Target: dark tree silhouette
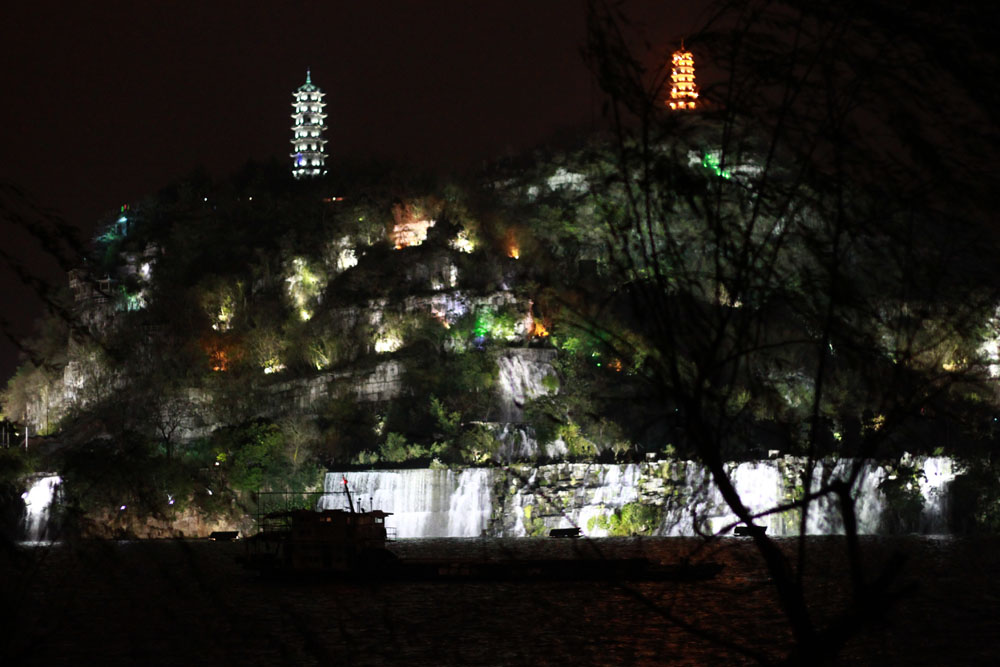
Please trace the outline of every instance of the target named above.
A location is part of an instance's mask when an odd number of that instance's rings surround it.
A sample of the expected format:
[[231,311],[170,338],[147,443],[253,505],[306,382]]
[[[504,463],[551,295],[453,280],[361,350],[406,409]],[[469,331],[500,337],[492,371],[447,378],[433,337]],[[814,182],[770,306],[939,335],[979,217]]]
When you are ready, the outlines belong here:
[[[32,292],[42,303],[45,310],[67,324],[72,321],[66,300],[64,283],[54,281],[48,269],[53,264],[58,271],[67,272],[78,266],[86,254],[86,247],[80,238],[79,230],[56,212],[38,203],[30,194],[13,184],[0,182],[0,222],[3,226],[5,241],[0,246],[0,267]],[[25,355],[28,360],[37,366],[47,364],[43,354],[48,350],[38,350],[24,344],[23,329],[10,320],[10,312],[0,312],[0,333]]]
[[[833,6],[762,0],[719,2],[704,30],[685,41],[701,60],[720,68],[719,82],[704,89],[698,111],[669,112],[663,102],[664,67],[649,74],[630,49],[627,20],[614,5],[592,1],[586,55],[607,98],[606,109],[615,138],[615,165],[591,179],[604,184],[593,193],[606,221],[612,267],[630,324],[621,328],[621,312],[581,312],[579,325],[597,331],[621,358],[643,359],[642,368],[668,408],[682,413],[689,450],[705,465],[732,512],[746,525],[771,512],[797,508],[801,535],[793,554],[759,531],[753,534],[795,638],[787,659],[809,665],[831,660],[855,631],[883,613],[901,591],[896,560],[873,572],[858,539],[854,498],[859,477],[870,461],[895,459],[929,430],[930,415],[967,422],[977,419],[976,399],[994,396],[981,347],[984,331],[998,303],[997,278],[991,266],[998,240],[989,226],[997,139],[991,96],[982,86],[996,74],[995,61],[969,11],[913,10],[900,3],[844,3]],[[735,486],[727,461],[754,452],[753,425],[763,414],[781,424],[789,435],[787,450],[801,461],[798,498],[762,513],[752,511]],[[821,624],[803,583],[809,569],[806,525],[819,506],[838,508],[852,596],[849,604]],[[844,437],[850,423],[861,424],[852,437]]]

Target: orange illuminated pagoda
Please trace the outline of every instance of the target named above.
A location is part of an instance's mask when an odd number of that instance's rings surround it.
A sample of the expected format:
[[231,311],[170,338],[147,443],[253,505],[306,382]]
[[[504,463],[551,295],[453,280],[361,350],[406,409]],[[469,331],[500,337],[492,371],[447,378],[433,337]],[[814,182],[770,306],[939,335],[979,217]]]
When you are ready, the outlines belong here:
[[674,52],[672,56],[671,86],[670,96],[666,103],[672,110],[695,109],[698,105],[698,93],[695,81],[695,74],[693,56],[691,52],[684,49],[682,41],[681,49]]

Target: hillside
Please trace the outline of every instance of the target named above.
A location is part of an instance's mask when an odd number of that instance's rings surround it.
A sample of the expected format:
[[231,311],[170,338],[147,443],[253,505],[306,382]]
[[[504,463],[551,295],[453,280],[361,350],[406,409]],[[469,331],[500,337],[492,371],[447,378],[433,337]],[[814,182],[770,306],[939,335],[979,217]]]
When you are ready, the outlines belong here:
[[[83,512],[114,506],[127,496],[139,514],[165,512],[173,503],[219,509],[230,495],[265,488],[316,488],[323,470],[358,466],[453,466],[555,461],[627,461],[698,455],[688,418],[696,408],[657,379],[663,359],[662,319],[675,326],[668,352],[694,368],[716,322],[767,322],[757,339],[762,349],[816,335],[821,294],[805,280],[822,268],[809,246],[822,231],[822,218],[804,204],[792,233],[778,245],[765,233],[734,228],[726,241],[704,207],[716,197],[738,219],[752,204],[760,169],[753,157],[722,167],[709,124],[695,120],[685,134],[660,143],[652,155],[670,205],[659,227],[648,229],[654,252],[674,253],[667,289],[650,302],[646,290],[663,282],[662,267],[627,265],[619,249],[646,242],[642,232],[618,226],[634,195],[620,178],[616,145],[596,141],[571,151],[540,153],[494,165],[474,177],[447,180],[381,165],[353,165],[320,180],[295,181],[278,165],[253,165],[217,184],[198,173],[116,213],[94,241],[92,256],[69,277],[72,323],[53,321],[38,346],[49,364],[23,366],[4,394],[5,414],[56,442],[57,463]],[[776,453],[803,454],[806,440],[820,443],[819,455],[849,455],[860,450],[886,414],[871,386],[896,371],[898,351],[877,345],[830,361],[835,370],[815,420],[813,343],[781,345],[742,368],[724,369],[728,428],[721,449],[729,460],[748,460]],[[988,445],[982,429],[994,406],[977,387],[987,363],[983,346],[990,311],[971,304],[960,327],[942,327],[951,306],[926,293],[906,302],[921,306],[932,347],[907,360],[914,378],[939,370],[942,355],[966,364],[962,382],[925,400],[919,423],[881,444],[881,457],[943,453],[939,433],[949,433],[947,453],[973,453]],[[887,267],[880,228],[860,234],[849,254],[859,303],[899,306],[883,289]],[[781,249],[775,265],[798,273],[799,279],[743,283],[719,277],[719,253],[735,249],[729,276],[746,275],[738,253],[750,246]],[[888,333],[885,321],[858,322],[869,342]]]

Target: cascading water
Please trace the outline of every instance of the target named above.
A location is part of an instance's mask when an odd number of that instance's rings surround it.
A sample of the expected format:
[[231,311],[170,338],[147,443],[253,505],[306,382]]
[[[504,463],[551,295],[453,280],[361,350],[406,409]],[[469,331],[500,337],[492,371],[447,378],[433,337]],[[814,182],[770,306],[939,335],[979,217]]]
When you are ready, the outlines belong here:
[[522,348],[514,348],[506,351],[497,357],[498,371],[497,384],[500,412],[495,420],[502,423],[509,422],[517,423],[524,421],[523,408],[528,400],[549,393],[542,380],[554,373],[551,362],[555,355],[553,350]]
[[25,505],[25,514],[23,535],[27,543],[39,543],[51,540],[53,535],[50,525],[50,518],[53,505],[56,501],[59,488],[62,481],[58,475],[44,475],[33,477],[29,488],[21,495]]
[[[545,533],[552,528],[577,526],[591,536],[607,535],[608,518],[632,506],[654,507],[658,522],[651,532],[656,535],[677,536],[721,531],[738,521],[702,466],[690,461],[663,461],[645,464],[557,464],[525,468],[522,474],[502,468],[472,468],[460,472],[432,469],[343,473],[327,473],[326,490],[329,494],[342,490],[342,476],[347,475],[356,503],[393,513],[386,523],[396,528],[399,537],[476,537],[484,533],[505,538]],[[760,513],[795,500],[801,492],[803,460],[789,458],[728,465],[727,470],[737,491],[751,513]],[[929,534],[947,533],[947,488],[956,475],[950,458],[932,457],[916,461],[923,474],[918,476],[922,507],[919,518],[919,531]],[[893,509],[880,488],[891,470],[866,461],[862,463],[852,490],[859,534],[879,534]],[[806,521],[807,535],[842,534],[844,529],[835,498],[829,495],[813,503]],[[791,536],[800,533],[800,515],[796,510],[759,517],[754,523],[765,526],[770,536]],[[847,478],[856,462],[817,463],[812,484],[814,491],[829,477]],[[323,507],[346,508],[346,501],[330,494],[322,502]]]
[[[355,503],[367,508],[380,509],[393,514],[386,521],[387,525],[396,529],[399,538],[436,537],[479,537],[486,528],[492,509],[489,484],[491,469],[482,468],[461,471],[422,469],[416,470],[328,473],[325,479],[324,490],[327,494],[336,494],[343,489],[342,479],[347,478]],[[338,495],[325,495],[321,502],[321,508],[346,509],[346,501]]]
[[[754,515],[797,500],[800,494],[805,462],[791,457],[777,461],[746,462],[727,467],[731,479],[743,502]],[[874,463],[843,460],[833,463],[820,461],[815,464],[810,489],[817,493],[826,480],[852,478],[853,466],[859,465],[851,494],[853,499],[858,534],[878,534],[884,532],[887,514],[893,511],[880,487],[890,473],[888,469]],[[665,527],[661,527],[660,534],[673,535],[691,535],[696,524],[711,532],[720,532],[739,521],[708,477],[707,472],[688,462],[683,488],[701,490],[692,497],[684,511],[692,514],[689,518],[668,514]],[[927,534],[942,534],[947,532],[946,504],[949,484],[955,478],[951,459],[930,456],[919,463],[923,473],[920,484],[923,507],[920,519],[920,532]],[[839,500],[831,493],[815,500],[810,506],[805,528],[807,535],[844,534],[843,520],[839,510]],[[754,524],[765,526],[769,535],[778,536],[799,535],[801,515],[797,509],[759,517]]]
[[[854,510],[859,534],[877,534],[883,521],[886,505],[884,497],[879,489],[880,485],[888,473],[881,467],[871,462],[862,462],[857,473],[857,480],[852,491],[852,496],[855,500]],[[844,528],[838,506],[838,499],[831,494],[814,503],[807,518],[806,533],[815,535],[844,534]],[[824,479],[828,477],[849,480],[856,462],[848,460],[841,460],[832,465],[822,462],[818,463],[813,478],[811,489],[815,492],[819,490]],[[798,525],[782,534],[798,534]],[[796,513],[792,520],[799,520]]]
[[495,434],[501,445],[493,455],[493,460],[498,463],[532,460],[542,456],[551,459],[558,459],[566,455],[567,447],[561,440],[545,445],[543,449],[536,440],[533,429],[524,423],[524,408],[531,399],[547,394],[550,390],[545,381],[547,377],[556,377],[551,363],[555,355],[553,350],[526,348],[514,348],[505,351],[497,357],[498,375],[496,388],[498,412],[494,416]]
[[920,480],[920,489],[924,504],[921,515],[921,532],[928,534],[943,534],[948,532],[947,518],[948,520],[947,488],[956,477],[953,462],[950,458],[940,457],[935,457],[925,460],[923,467],[923,476]]
[[459,536],[479,536],[485,532],[492,511],[491,484],[491,469],[465,469],[459,474],[458,487],[452,494],[449,503],[447,535]]
[[493,455],[492,460],[498,463],[509,463],[513,461],[522,461],[531,460],[543,456],[550,460],[561,460],[567,455],[567,446],[561,438],[543,446],[538,443],[535,437],[534,430],[529,425],[514,423],[504,423],[495,425],[494,434],[501,444]]
[[[758,514],[778,505],[784,500],[782,478],[781,474],[777,467],[769,462],[743,462],[730,469],[730,475],[743,503],[751,513]],[[721,514],[711,517],[710,524],[713,532],[717,532],[738,521],[735,515],[730,511],[720,493],[716,493],[715,506]],[[770,515],[761,521],[755,522],[759,525],[766,525],[770,534],[783,534],[781,515]]]
[[637,501],[639,497],[639,484],[640,466],[636,464],[599,466],[596,484],[592,487],[580,487],[574,493],[574,508],[580,508],[561,520],[559,527],[566,527],[573,525],[580,527],[593,536],[601,536],[607,532],[600,528],[587,529],[592,519]]
[[500,463],[516,461],[530,460],[538,454],[538,445],[528,426],[520,424],[505,423],[498,426],[494,432],[501,445],[493,455],[493,460]]

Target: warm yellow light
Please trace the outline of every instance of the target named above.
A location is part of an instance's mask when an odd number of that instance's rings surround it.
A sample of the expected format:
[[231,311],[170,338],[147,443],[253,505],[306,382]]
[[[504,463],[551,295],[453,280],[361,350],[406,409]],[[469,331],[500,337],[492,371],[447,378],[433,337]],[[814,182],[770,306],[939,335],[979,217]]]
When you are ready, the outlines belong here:
[[468,231],[463,229],[450,243],[451,247],[465,253],[472,253],[475,249],[475,244]]
[[506,234],[505,243],[508,257],[516,259],[520,256],[520,249],[516,231],[513,229],[509,229]]
[[280,358],[273,356],[264,361],[261,365],[265,374],[273,374],[281,371],[285,369],[285,364],[281,363]]
[[398,350],[403,346],[403,341],[400,335],[393,331],[386,331],[379,334],[375,340],[374,345],[376,353],[390,353]]
[[436,220],[415,220],[410,222],[398,223],[394,226],[392,234],[395,249],[399,250],[406,247],[417,246],[421,245],[425,239],[426,240],[429,228],[435,226]]
[[225,372],[228,368],[228,359],[225,350],[218,349],[211,352],[210,357],[213,372]]
[[439,321],[445,329],[450,329],[450,324],[447,319],[445,313],[433,307],[431,311],[435,319]]
[[965,358],[960,360],[954,360],[948,361],[942,364],[942,369],[948,372],[953,372],[963,367],[967,364],[967,360]]
[[422,211],[411,203],[394,205],[393,210],[394,225],[390,234],[390,239],[397,250],[409,247],[421,245],[427,238],[428,230],[436,224],[436,220],[426,218],[422,215]]
[[667,105],[672,109],[694,109],[696,105],[693,100],[697,99],[698,93],[694,81],[694,72],[693,53],[682,49],[672,54],[672,66],[671,79],[672,85]]

